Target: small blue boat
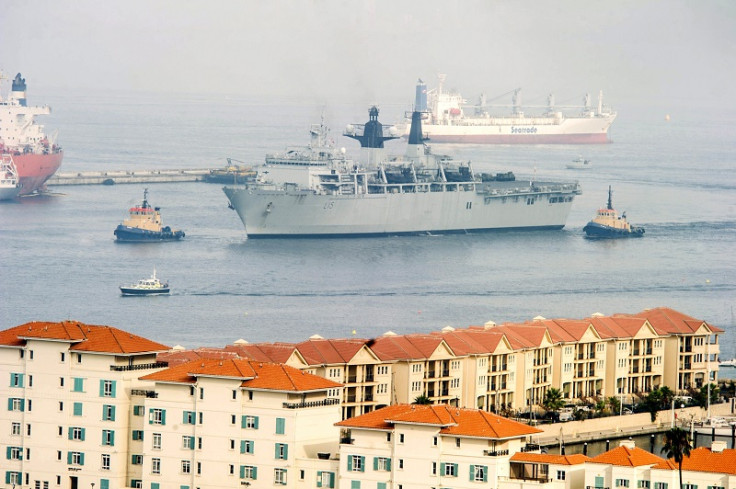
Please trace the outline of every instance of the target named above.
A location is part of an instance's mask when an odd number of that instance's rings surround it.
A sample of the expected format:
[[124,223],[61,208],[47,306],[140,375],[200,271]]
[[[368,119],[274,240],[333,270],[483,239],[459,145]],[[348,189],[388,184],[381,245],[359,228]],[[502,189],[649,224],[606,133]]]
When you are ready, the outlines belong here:
[[156,271],[154,267],[152,276],[147,279],[140,279],[137,283],[129,285],[120,285],[121,294],[127,296],[139,296],[152,295],[169,294],[170,290],[167,282],[161,282],[156,276]]
[[143,202],[140,206],[129,208],[129,218],[123,221],[114,231],[117,241],[128,242],[153,242],[178,240],[184,237],[185,233],[180,230],[173,230],[168,226],[163,226],[159,207],[151,207],[147,200],[147,189],[145,189]]
[[644,228],[632,225],[627,220],[625,211],[620,217],[612,205],[612,191],[610,185],[607,206],[608,207],[599,209],[596,215],[583,229],[587,238],[616,238],[643,237],[645,232]]

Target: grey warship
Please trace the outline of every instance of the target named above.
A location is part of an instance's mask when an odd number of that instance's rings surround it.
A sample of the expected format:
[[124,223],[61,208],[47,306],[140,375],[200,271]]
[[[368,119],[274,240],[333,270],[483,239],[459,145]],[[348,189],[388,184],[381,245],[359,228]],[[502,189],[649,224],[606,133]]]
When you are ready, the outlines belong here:
[[511,172],[494,175],[475,173],[470,162],[458,162],[446,155],[435,155],[422,141],[421,112],[412,112],[412,125],[405,155],[391,158],[378,157],[384,142],[395,136],[384,136],[376,107],[371,107],[367,124],[348,126],[344,135],[357,140],[371,155],[366,165],[346,158],[332,160],[328,166],[304,168],[301,183],[261,179],[243,186],[227,186],[222,189],[244,225],[247,237],[254,238],[325,237],[350,237],[464,233],[516,229],[520,230],[559,229],[564,227],[575,196],[582,193],[577,181],[564,182],[516,180]]

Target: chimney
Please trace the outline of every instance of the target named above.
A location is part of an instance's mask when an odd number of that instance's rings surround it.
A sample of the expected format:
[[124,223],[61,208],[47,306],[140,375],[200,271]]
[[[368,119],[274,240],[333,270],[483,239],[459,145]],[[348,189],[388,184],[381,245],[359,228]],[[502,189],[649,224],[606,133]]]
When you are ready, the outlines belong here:
[[629,438],[629,439],[620,441],[619,446],[625,447],[630,449],[634,449],[635,447],[635,442],[633,439]]
[[723,450],[727,448],[726,442],[724,441],[714,441],[712,442],[711,451],[714,453],[719,453],[723,452]]

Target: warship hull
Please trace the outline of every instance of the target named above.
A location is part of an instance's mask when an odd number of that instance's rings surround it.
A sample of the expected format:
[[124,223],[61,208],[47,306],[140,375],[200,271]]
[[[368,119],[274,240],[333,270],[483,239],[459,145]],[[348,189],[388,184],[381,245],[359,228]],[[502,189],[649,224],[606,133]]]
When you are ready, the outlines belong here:
[[575,195],[581,192],[576,184],[555,184],[547,188],[544,183],[535,182],[534,186],[513,182],[495,182],[490,185],[480,184],[473,190],[381,193],[373,194],[325,195],[308,190],[254,187],[225,187],[224,191],[243,223],[248,236],[252,238],[314,237],[345,237],[460,233],[504,230],[559,229],[564,227]]

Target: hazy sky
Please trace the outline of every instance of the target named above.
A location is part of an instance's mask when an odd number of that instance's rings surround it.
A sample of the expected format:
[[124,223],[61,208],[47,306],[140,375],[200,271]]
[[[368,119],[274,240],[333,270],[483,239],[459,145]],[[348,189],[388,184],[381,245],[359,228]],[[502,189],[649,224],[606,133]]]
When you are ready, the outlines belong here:
[[0,68],[10,77],[20,70],[31,84],[62,89],[92,88],[232,93],[271,97],[295,95],[316,103],[343,101],[412,100],[414,83],[421,76],[433,87],[438,72],[448,73],[447,85],[474,99],[482,90],[491,98],[521,85],[528,98],[555,91],[558,103],[577,103],[585,90],[595,94],[600,88],[614,101],[654,98],[736,103],[736,0],[567,0],[545,1],[516,0],[454,1],[447,0],[281,1],[196,1],[2,0],[0,4]]

